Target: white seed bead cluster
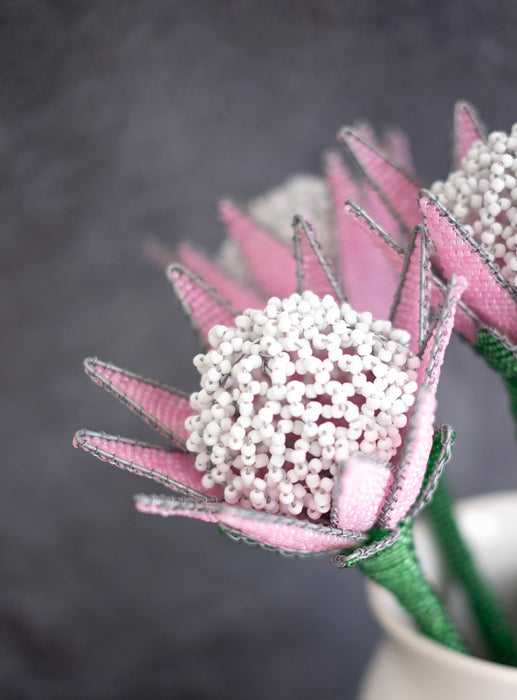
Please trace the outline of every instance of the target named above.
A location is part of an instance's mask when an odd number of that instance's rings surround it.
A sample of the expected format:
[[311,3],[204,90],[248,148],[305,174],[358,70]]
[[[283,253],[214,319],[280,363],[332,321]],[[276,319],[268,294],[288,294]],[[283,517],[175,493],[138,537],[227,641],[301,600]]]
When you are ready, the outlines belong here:
[[311,291],[284,299],[270,298],[264,311],[248,310],[236,317],[235,327],[215,326],[209,333],[210,351],[193,359],[201,374],[201,390],[191,395],[191,406],[197,413],[187,419],[186,426],[191,433],[186,446],[196,454],[196,468],[204,473],[203,484],[207,489],[222,484],[227,503],[274,513],[303,514],[315,520],[329,513],[336,467],[351,454],[359,451],[386,461],[393,457],[401,443],[401,430],[407,423],[407,411],[415,400],[419,359],[408,350],[409,333],[392,328],[390,321],[375,321],[370,313],[357,313],[347,304],[339,305],[329,294],[321,299]]
[[500,266],[502,274],[512,286],[517,287],[517,123],[512,128],[510,136],[503,132],[494,132],[489,135],[486,144],[479,141],[474,144],[462,162],[462,169],[451,173],[446,182],[435,182],[431,189],[440,201],[465,227],[486,252],[492,262],[496,262]]

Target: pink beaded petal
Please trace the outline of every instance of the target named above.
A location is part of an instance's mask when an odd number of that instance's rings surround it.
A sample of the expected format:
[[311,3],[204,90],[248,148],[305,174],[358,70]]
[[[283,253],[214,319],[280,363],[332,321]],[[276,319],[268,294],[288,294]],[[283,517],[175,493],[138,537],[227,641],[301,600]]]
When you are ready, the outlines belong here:
[[185,419],[194,413],[190,406],[188,397],[169,387],[139,376],[109,363],[103,362],[95,358],[87,358],[84,362],[85,371],[93,381],[109,391],[156,430],[167,437],[174,443],[184,448],[190,433],[185,429]]
[[191,321],[193,326],[200,334],[202,339],[206,340],[210,329],[215,325],[219,324],[233,326],[236,313],[228,302],[221,297],[199,277],[180,265],[171,265],[167,270],[167,275],[172,284],[177,295],[181,302],[186,314]]
[[194,500],[169,498],[157,496],[137,495],[135,498],[135,506],[136,510],[142,513],[167,517],[178,516],[195,518],[207,522],[216,523],[218,519],[217,510],[219,506],[200,502]]
[[235,239],[245,260],[248,270],[261,290],[268,296],[288,297],[296,291],[296,265],[291,251],[279,240],[254,222],[230,202],[226,200],[220,203],[220,216],[230,236]]
[[393,481],[393,476],[389,468],[369,457],[357,453],[353,455],[344,463],[335,479],[331,519],[331,523],[336,527],[350,530],[367,531],[374,526],[378,519]]
[[446,349],[449,343],[455,320],[455,315],[458,302],[467,287],[467,282],[464,277],[453,275],[449,282],[440,307],[434,329],[427,341],[422,353],[422,360],[418,370],[419,374],[419,384],[425,389],[429,388],[435,394]]
[[417,498],[421,489],[426,470],[433,439],[433,430],[436,407],[436,399],[434,393],[428,390],[422,390],[418,397],[413,410],[408,428],[403,451],[395,472],[395,479],[390,494],[387,499],[381,518],[381,524],[389,529],[394,529],[407,513]]
[[220,498],[223,490],[219,487],[208,490],[204,488],[201,482],[202,474],[195,468],[195,460],[192,455],[115,436],[88,430],[82,430],[75,434],[74,445],[113,465],[137,474],[151,478],[168,487],[202,499],[211,498]]
[[400,285],[396,295],[392,318],[393,325],[397,328],[406,329],[411,335],[409,346],[413,354],[418,354],[422,348],[428,331],[428,319],[431,295],[430,263],[427,252],[428,246],[427,235],[423,227],[415,227],[409,251],[400,280]]
[[286,552],[305,554],[341,549],[357,545],[363,538],[357,533],[348,533],[326,526],[314,524],[309,521],[278,515],[269,515],[256,511],[240,509],[230,509],[223,508],[219,516],[219,523],[233,536],[252,540],[268,547],[273,547]]
[[394,215],[406,229],[411,230],[420,221],[420,217],[417,205],[419,186],[410,176],[391,162],[376,149],[364,141],[353,129],[345,128],[340,133],[338,137],[356,160],[363,173],[386,203]]
[[382,141],[382,149],[392,161],[407,172],[414,173],[414,167],[411,153],[410,142],[406,134],[402,131],[398,129],[392,129],[387,131]]
[[487,325],[495,327],[513,342],[517,341],[517,295],[504,278],[496,264],[489,261],[484,252],[474,240],[430,192],[422,191],[420,198],[420,206],[428,233],[435,246],[437,261],[445,278],[450,278],[453,273],[459,271],[468,280],[468,287],[464,295],[464,299]]
[[[395,265],[386,257],[386,253],[383,249],[383,240],[379,241],[367,222],[359,214],[355,215],[356,210],[353,205],[347,205],[343,210],[343,225],[340,232],[339,243],[341,250],[342,264],[341,268],[347,298],[354,309],[358,311],[370,311],[375,318],[385,319],[389,317],[391,303],[397,289],[398,277]],[[398,264],[399,259],[397,254],[396,260]],[[403,267],[401,261],[399,267]],[[364,278],[367,271],[367,279]]]
[[486,138],[486,131],[475,109],[468,102],[459,102],[455,104],[454,119],[454,145],[455,167],[461,170],[463,158],[467,155],[473,144],[477,141],[485,142]]
[[[454,330],[474,344],[478,330],[483,324],[473,311],[460,299],[457,306],[455,315]],[[436,310],[439,308],[444,296],[446,292],[446,285],[435,275],[431,273],[431,307]]]
[[220,269],[204,256],[187,243],[183,243],[178,247],[177,252],[178,257],[185,266],[204,279],[207,284],[216,289],[218,293],[222,297],[229,300],[234,307],[239,310],[243,310],[249,308],[259,309],[264,307],[266,303],[266,297],[257,294],[231,279]]
[[296,215],[293,220],[295,256],[297,264],[298,293],[309,290],[315,293],[321,298],[328,294],[332,296],[341,302],[345,301],[344,295],[331,264],[325,256],[313,229],[309,222]]

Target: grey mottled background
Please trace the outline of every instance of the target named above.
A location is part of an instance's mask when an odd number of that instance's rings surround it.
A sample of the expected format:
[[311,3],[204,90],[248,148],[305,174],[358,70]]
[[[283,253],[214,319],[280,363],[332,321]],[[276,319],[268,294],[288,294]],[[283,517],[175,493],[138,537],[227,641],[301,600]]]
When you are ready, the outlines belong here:
[[[324,558],[294,562],[232,542],[204,523],[155,519],[134,513],[131,496],[146,484],[71,449],[72,432],[83,426],[149,439],[147,429],[82,375],[81,358],[92,354],[189,390],[197,380],[189,359],[197,350],[196,341],[160,273],[141,257],[142,241],[152,234],[172,245],[185,237],[214,252],[222,236],[216,217],[216,200],[227,194],[246,200],[298,170],[318,172],[320,152],[332,143],[338,126],[364,116],[379,126],[397,124],[409,132],[420,177],[424,183],[447,173],[452,105],[457,98],[472,99],[491,128],[508,128],[517,115],[517,4],[466,1],[386,2],[148,1],[118,2],[6,0],[0,4],[2,203],[1,215],[2,449],[0,532],[0,696],[5,699],[260,698],[351,699],[379,632],[366,607],[359,574],[334,570]],[[459,437],[450,475],[458,495],[516,487],[515,448],[505,398],[497,381],[468,348],[453,342],[441,388],[441,418],[455,424]]]

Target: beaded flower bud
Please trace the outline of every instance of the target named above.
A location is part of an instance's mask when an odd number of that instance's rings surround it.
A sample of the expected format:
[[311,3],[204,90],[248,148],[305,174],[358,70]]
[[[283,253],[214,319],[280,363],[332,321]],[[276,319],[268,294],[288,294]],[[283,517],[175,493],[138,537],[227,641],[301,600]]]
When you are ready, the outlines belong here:
[[388,463],[401,444],[400,430],[407,424],[407,410],[414,404],[420,360],[408,348],[409,332],[392,328],[391,322],[375,320],[369,312],[357,314],[347,302],[339,305],[331,295],[320,298],[309,290],[282,300],[272,297],[264,310],[247,310],[235,319],[235,327],[216,325],[209,333],[210,351],[193,360],[201,373],[201,391],[191,395],[191,406],[197,413],[186,420],[186,427],[191,433],[186,446],[197,454],[196,467],[203,473],[204,487],[224,486],[224,498],[230,504],[274,513],[305,514],[317,520],[330,512],[337,466],[357,451]]
[[504,278],[509,281],[513,288],[517,287],[517,125],[512,126],[511,135],[501,132],[492,132],[485,142],[476,140],[462,161],[461,168],[451,173],[445,182],[437,182],[432,185],[431,191],[465,228],[479,244],[490,260],[498,265]]

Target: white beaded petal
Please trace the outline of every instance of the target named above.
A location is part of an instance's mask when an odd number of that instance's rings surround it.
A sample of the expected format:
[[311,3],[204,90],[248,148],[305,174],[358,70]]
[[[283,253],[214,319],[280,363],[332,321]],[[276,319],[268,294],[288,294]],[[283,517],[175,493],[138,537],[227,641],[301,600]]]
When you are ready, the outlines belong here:
[[339,464],[356,451],[389,462],[401,444],[400,430],[407,424],[407,412],[415,399],[419,359],[409,351],[407,332],[392,328],[390,321],[375,321],[369,313],[357,313],[347,304],[339,305],[330,295],[321,299],[310,291],[283,299],[271,298],[264,310],[247,310],[235,318],[235,327],[215,326],[209,333],[210,350],[193,361],[201,375],[201,390],[191,395],[190,404],[197,414],[186,419],[186,427],[190,433],[188,448],[196,454],[196,468],[204,473],[203,483],[207,488],[220,483],[224,488],[224,498],[229,504],[275,513],[306,516],[318,520],[330,512],[334,477]]
[[494,132],[489,135],[486,143],[476,142],[462,161],[462,170],[452,172],[445,182],[435,182],[430,189],[439,200],[469,232],[485,251],[491,261],[499,265],[502,274],[513,287],[517,288],[517,123],[512,128],[510,136],[503,132]]

